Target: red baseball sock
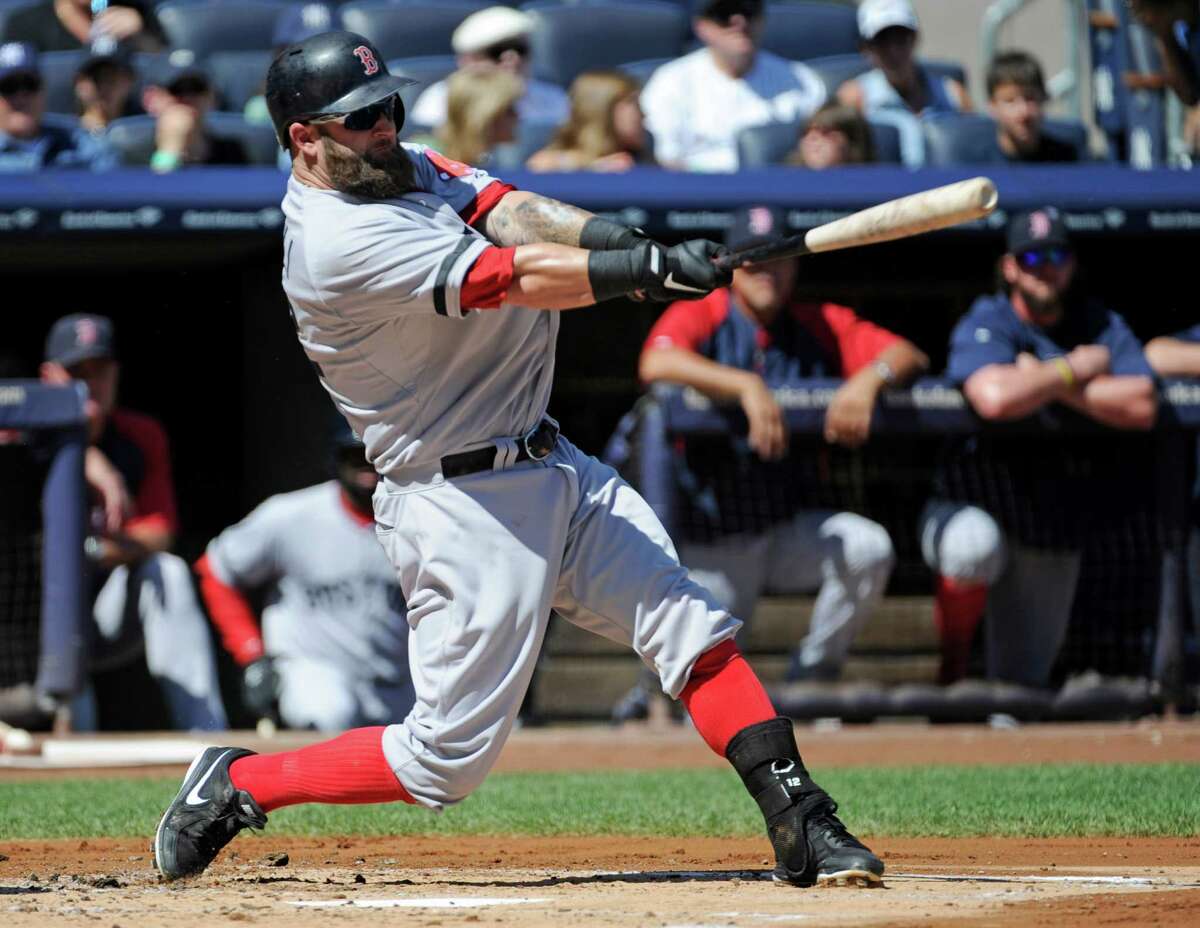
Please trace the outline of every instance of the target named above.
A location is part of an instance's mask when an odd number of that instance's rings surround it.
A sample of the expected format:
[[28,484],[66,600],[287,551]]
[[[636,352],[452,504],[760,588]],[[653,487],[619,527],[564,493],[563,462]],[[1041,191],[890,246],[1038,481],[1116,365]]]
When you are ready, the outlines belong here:
[[376,803],[397,801],[414,802],[393,773],[384,755],[381,742],[384,725],[351,730],[333,739],[293,751],[240,758],[230,766],[230,777],[235,787],[247,791],[265,812],[289,805],[308,802],[334,804]]
[[702,654],[694,664],[689,680],[680,697],[701,736],[713,751],[724,757],[727,744],[734,735],[748,726],[774,718],[777,714],[761,683],[732,640],[725,640]]
[[961,679],[966,675],[971,647],[977,626],[984,611],[987,597],[987,586],[979,583],[966,583],[939,576],[937,581],[934,617],[940,640],[941,653],[940,682],[945,685]]

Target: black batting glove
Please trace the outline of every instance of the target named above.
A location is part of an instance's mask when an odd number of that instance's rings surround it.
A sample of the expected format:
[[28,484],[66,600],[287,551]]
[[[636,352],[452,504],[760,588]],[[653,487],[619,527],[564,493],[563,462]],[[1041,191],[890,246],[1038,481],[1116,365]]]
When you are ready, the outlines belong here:
[[270,657],[262,657],[244,667],[242,681],[242,700],[247,710],[256,718],[274,717],[275,706],[278,695],[279,679]]
[[697,238],[669,248],[651,242],[641,247],[657,249],[658,255],[650,254],[644,290],[649,299],[666,302],[683,299],[697,299],[721,287],[728,286],[732,280],[732,271],[719,268],[712,260],[729,252],[725,246]]

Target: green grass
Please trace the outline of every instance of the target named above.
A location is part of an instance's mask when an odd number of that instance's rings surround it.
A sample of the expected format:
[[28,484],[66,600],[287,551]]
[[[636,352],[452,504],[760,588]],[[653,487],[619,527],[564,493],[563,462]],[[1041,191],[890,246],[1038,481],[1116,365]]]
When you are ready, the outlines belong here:
[[[840,801],[842,816],[858,834],[899,836],[1189,836],[1200,834],[1200,765],[1155,765],[951,766],[882,769],[850,768],[822,771],[818,780]],[[578,774],[496,774],[469,800],[438,815],[401,805],[291,807],[272,813],[269,834],[456,834],[744,836],[761,834],[761,819],[731,770],[703,770]],[[178,780],[93,779],[0,783],[0,840],[23,838],[150,836],[160,813],[178,788]]]

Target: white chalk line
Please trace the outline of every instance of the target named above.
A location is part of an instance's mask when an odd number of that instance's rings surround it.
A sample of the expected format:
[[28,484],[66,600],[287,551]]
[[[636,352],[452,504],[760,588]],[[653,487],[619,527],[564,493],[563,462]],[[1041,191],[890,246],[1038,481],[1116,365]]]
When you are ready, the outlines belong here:
[[1081,876],[1059,875],[1050,876],[1024,875],[991,876],[987,875],[950,874],[885,873],[885,878],[922,880],[927,881],[962,882],[1023,883],[1067,883],[1117,885],[1165,885],[1177,886],[1182,885],[1165,880],[1156,880],[1152,878],[1117,876]]
[[408,898],[312,901],[294,900],[288,903],[293,906],[309,908],[330,908],[350,906],[360,908],[410,908],[461,909],[495,906],[533,904],[552,901],[545,898],[529,898],[499,897],[495,898],[475,897],[446,897],[442,898]]

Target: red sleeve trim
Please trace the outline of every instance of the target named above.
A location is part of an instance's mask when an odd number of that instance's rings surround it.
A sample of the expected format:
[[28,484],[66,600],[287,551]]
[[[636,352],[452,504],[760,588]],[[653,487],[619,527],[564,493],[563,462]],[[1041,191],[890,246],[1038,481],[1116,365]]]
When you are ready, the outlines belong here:
[[901,340],[899,336],[860,317],[850,308],[831,303],[821,305],[821,317],[835,336],[843,377],[850,377],[876,360],[881,352]]
[[515,191],[516,187],[498,180],[494,180],[480,192],[476,196],[459,214],[463,221],[474,228],[479,229],[482,222],[490,212],[507,193]]
[[503,303],[513,279],[515,247],[502,248],[493,246],[485,249],[475,261],[465,277],[460,292],[459,306],[463,309],[496,309]]
[[165,431],[157,421],[148,416],[126,410],[117,409],[113,415],[113,425],[142,451],[145,472],[134,501],[134,513],[128,525],[162,523],[172,534],[178,531],[178,520],[175,496],[171,475],[168,443]]
[[729,312],[729,290],[716,290],[704,298],[696,301],[680,301],[670,304],[653,326],[643,346],[643,352],[652,348],[679,347],[698,352],[723,323]]
[[199,578],[200,591],[213,621],[220,633],[223,645],[240,666],[245,666],[264,655],[264,647],[258,623],[248,602],[238,590],[222,582],[215,574],[206,554],[196,562],[195,569]]

